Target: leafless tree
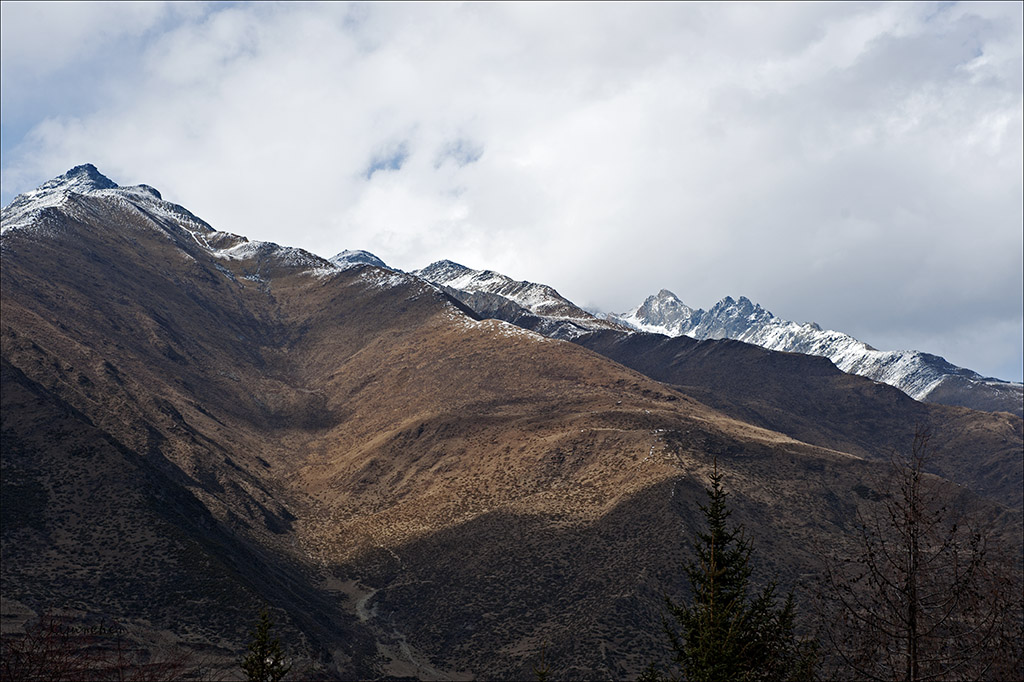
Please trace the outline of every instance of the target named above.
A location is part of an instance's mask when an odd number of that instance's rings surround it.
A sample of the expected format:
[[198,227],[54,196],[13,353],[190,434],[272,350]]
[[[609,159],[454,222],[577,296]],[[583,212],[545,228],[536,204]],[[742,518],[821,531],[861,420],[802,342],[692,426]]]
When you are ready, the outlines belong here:
[[72,631],[63,617],[47,613],[43,615],[38,622],[29,627],[23,635],[5,634],[0,643],[0,671],[4,680],[53,680],[88,679],[96,659],[90,637],[84,637]]
[[184,651],[145,651],[131,645],[123,635],[123,629],[117,625],[82,628],[63,616],[48,611],[23,633],[5,633],[0,640],[0,679],[29,682],[60,682],[72,680],[78,682],[109,680],[116,682],[168,682],[185,679],[207,679],[207,670]]
[[903,680],[907,682],[934,680],[1021,679],[1024,602],[1020,589],[1021,575],[1019,551],[1005,552],[992,528],[972,512],[969,495],[950,496],[948,484],[923,472],[928,459],[929,435],[920,431],[915,435],[909,456],[894,454],[886,479],[875,484],[879,489],[870,492],[875,501],[858,514],[858,553],[854,557],[828,563],[824,591],[824,639],[836,662],[835,677],[863,680]]

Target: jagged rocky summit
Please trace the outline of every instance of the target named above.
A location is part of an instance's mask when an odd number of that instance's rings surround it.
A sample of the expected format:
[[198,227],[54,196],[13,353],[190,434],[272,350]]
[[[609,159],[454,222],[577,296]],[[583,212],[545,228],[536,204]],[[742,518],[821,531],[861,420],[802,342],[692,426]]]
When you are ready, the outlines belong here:
[[955,366],[939,356],[915,350],[882,351],[841,332],[823,329],[815,323],[797,323],[782,319],[742,296],[737,301],[727,296],[707,311],[689,307],[670,291],[663,289],[632,310],[609,317],[638,330],[670,336],[687,336],[697,339],[734,339],[773,350],[828,357],[839,369],[897,387],[915,399],[993,411],[1007,411],[1021,416],[1024,412],[1024,385],[983,376],[971,370]]
[[[193,242],[221,261],[233,260],[252,261],[255,266],[244,275],[245,279],[258,282],[264,281],[277,268],[285,268],[292,272],[321,276],[359,263],[383,264],[371,254],[364,252],[344,252],[335,257],[336,263],[299,248],[283,246],[270,242],[250,240],[243,236],[218,231],[180,205],[165,201],[158,190],[146,184],[122,187],[105,176],[92,164],[82,164],[32,190],[19,195],[0,213],[0,229],[5,236],[13,231],[27,231],[57,235],[68,230],[62,220],[67,216],[76,217],[85,222],[93,220],[97,211],[109,210],[115,216],[119,211],[128,212],[120,218],[124,225],[145,225],[162,231],[174,242]],[[221,274],[230,279],[235,277],[228,269],[220,267]],[[48,219],[48,212],[53,212],[53,220]],[[11,248],[6,240],[3,248]]]
[[517,280],[490,270],[475,270],[448,260],[441,260],[415,271],[412,274],[436,285],[468,306],[480,315],[504,320],[555,338],[570,339],[590,331],[611,329],[628,332],[628,326],[602,319],[584,310],[562,296],[553,288],[547,285]]

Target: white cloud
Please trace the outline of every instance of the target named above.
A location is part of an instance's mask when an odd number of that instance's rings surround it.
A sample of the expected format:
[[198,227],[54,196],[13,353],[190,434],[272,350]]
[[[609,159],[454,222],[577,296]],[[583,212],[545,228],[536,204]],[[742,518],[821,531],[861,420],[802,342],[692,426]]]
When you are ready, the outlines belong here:
[[[96,9],[80,26],[109,26],[101,39],[124,47],[120,69],[95,68],[83,78],[105,96],[82,111],[42,109],[30,134],[3,161],[4,198],[87,160],[119,182],[152,184],[222,229],[304,247],[328,256],[345,248],[366,248],[398,267],[415,268],[442,257],[550,283],[582,304],[624,310],[665,286],[693,305],[708,306],[725,294],[746,295],[785,316],[885,338],[936,343],[944,332],[961,339],[963,324],[1014,329],[1022,315],[1021,5],[841,4],[526,4],[214,5],[188,15],[132,8],[121,18]],[[99,52],[85,30],[64,35],[67,48],[33,66],[42,77]],[[976,369],[1010,364],[1004,350],[977,350],[965,363]],[[5,75],[9,32],[32,29],[4,5]],[[33,51],[11,47],[30,66]]]
[[39,77],[90,57],[105,45],[129,35],[134,35],[146,31],[164,18],[170,8],[169,3],[157,2],[96,3],[80,2],[4,2],[0,7],[0,61],[4,79],[19,77]]

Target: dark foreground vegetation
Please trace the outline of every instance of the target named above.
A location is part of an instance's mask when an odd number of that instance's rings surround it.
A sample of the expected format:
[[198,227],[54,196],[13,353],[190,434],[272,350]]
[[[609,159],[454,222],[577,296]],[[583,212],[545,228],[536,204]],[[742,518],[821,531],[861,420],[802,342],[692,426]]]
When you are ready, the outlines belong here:
[[[663,630],[673,666],[664,670],[651,661],[638,680],[734,681],[885,680],[916,682],[927,680],[1024,680],[1024,599],[1021,582],[1021,558],[1006,549],[965,501],[947,499],[924,473],[930,437],[918,432],[909,455],[894,455],[887,476],[867,492],[885,501],[877,513],[857,518],[859,542],[856,555],[830,559],[814,605],[798,604],[792,591],[780,596],[777,581],[753,575],[754,544],[741,526],[732,523],[723,476],[715,466],[702,510],[705,527],[694,537],[692,559],[684,568],[691,600],[680,604],[665,596]],[[124,637],[125,630],[113,621],[84,628],[50,612],[23,632],[3,635],[0,671],[4,680],[109,680],[142,682],[217,679],[226,674],[180,650],[153,651],[136,648]],[[279,682],[284,679],[323,679],[323,671],[294,670],[285,647],[271,632],[274,620],[264,607],[250,632],[249,651],[240,657],[234,678],[262,682]],[[532,670],[539,681],[560,677],[542,656]]]
[[716,469],[707,492],[709,503],[701,506],[707,527],[694,541],[695,558],[685,569],[693,600],[681,606],[666,598],[665,633],[676,669],[662,672],[652,663],[638,678],[647,682],[669,679],[708,682],[723,680],[799,681],[804,680],[1024,680],[1024,598],[1022,594],[1020,557],[1013,557],[962,501],[946,499],[924,472],[928,456],[929,435],[918,431],[906,457],[894,453],[888,475],[870,492],[884,500],[881,510],[870,517],[858,517],[858,554],[828,561],[825,578],[818,590],[813,634],[798,635],[796,605],[792,591],[778,605],[776,580],[769,580],[759,593],[751,594],[753,545],[741,528],[730,524],[722,478]]

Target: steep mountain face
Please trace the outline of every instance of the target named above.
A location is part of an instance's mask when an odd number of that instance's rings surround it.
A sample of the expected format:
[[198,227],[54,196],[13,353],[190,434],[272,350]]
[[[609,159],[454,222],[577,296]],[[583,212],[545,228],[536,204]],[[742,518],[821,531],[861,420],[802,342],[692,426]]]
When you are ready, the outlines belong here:
[[843,333],[822,329],[814,323],[799,324],[781,319],[744,297],[735,300],[728,296],[707,311],[688,307],[670,291],[662,290],[628,313],[610,317],[639,330],[671,336],[688,336],[699,340],[714,339],[735,339],[773,350],[801,353],[829,358],[839,369],[897,387],[915,399],[991,411],[1005,411],[1024,417],[1024,385],[981,376],[973,371],[955,366],[940,357],[917,351],[879,351]]
[[372,670],[357,654],[373,644],[360,644],[354,618],[338,613],[333,600],[312,583],[309,570],[284,547],[294,521],[289,494],[263,471],[270,466],[267,431],[293,422],[301,430],[311,421],[298,394],[275,376],[274,357],[285,331],[274,315],[269,282],[315,278],[328,263],[310,254],[217,232],[181,207],[162,201],[157,193],[118,188],[90,167],[80,167],[48,184],[41,204],[16,201],[2,216],[2,342],[3,590],[6,609],[36,614],[55,609],[71,613],[79,626],[116,620],[142,645],[174,642],[215,665],[233,665],[255,609],[269,601],[286,635],[307,658],[343,639],[356,644],[352,670]]
[[658,294],[647,298],[641,305],[628,313],[614,316],[630,326],[643,331],[673,336],[685,335],[685,330],[690,330],[697,326],[704,313],[704,310],[695,310],[687,306],[674,294],[663,288]]
[[[574,342],[676,388],[737,419],[782,433],[801,441],[844,451],[869,459],[885,459],[899,439],[900,424],[912,424],[931,433],[934,445],[929,470],[1017,509],[1023,504],[1017,482],[1024,479],[1024,465],[1017,442],[1022,420],[1006,413],[983,413],[963,408],[915,401],[895,388],[841,371],[824,358],[794,353],[780,353],[732,340],[698,341],[685,336],[669,337],[660,334],[597,332],[575,338]],[[974,424],[985,423],[985,429],[975,431]]]
[[[1003,414],[983,414],[946,405],[917,402],[895,388],[840,370],[831,362],[814,354],[781,353],[726,338],[697,341],[688,336],[668,336],[658,333],[573,329],[569,334],[552,318],[536,316],[500,297],[462,293],[459,297],[481,317],[500,319],[545,335],[565,339],[592,350],[649,377],[672,386],[737,419],[782,433],[801,441],[856,454],[861,457],[884,460],[889,455],[902,424],[912,424],[935,435],[931,471],[1014,507],[1022,506],[1017,482],[1024,477],[1024,464],[1016,448],[1020,419]],[[981,432],[966,425],[980,422],[988,424]],[[729,318],[724,319],[718,330],[730,329]],[[981,433],[991,433],[993,438],[977,439]]]
[[[0,577],[4,629],[15,629],[34,614],[57,608],[82,624],[117,621],[133,645],[154,652],[171,643],[207,661],[223,675],[231,672],[260,604],[271,604],[284,641],[310,678],[528,679],[543,650],[557,679],[634,677],[651,659],[665,660],[661,623],[663,594],[682,599],[689,540],[697,529],[708,472],[718,463],[738,519],[757,540],[759,566],[806,602],[824,554],[841,551],[854,540],[853,518],[879,503],[870,486],[882,476],[878,462],[911,438],[919,416],[939,431],[940,473],[971,488],[938,481],[958,501],[973,500],[1016,538],[1020,506],[1021,419],[923,404],[865,380],[839,373],[825,360],[772,352],[731,341],[702,342],[603,329],[563,342],[496,319],[485,319],[435,284],[366,262],[333,263],[309,253],[218,231],[153,190],[117,187],[91,167],[78,167],[3,211],[0,430],[3,492]],[[497,292],[478,291],[482,304],[541,326],[553,320]]]

